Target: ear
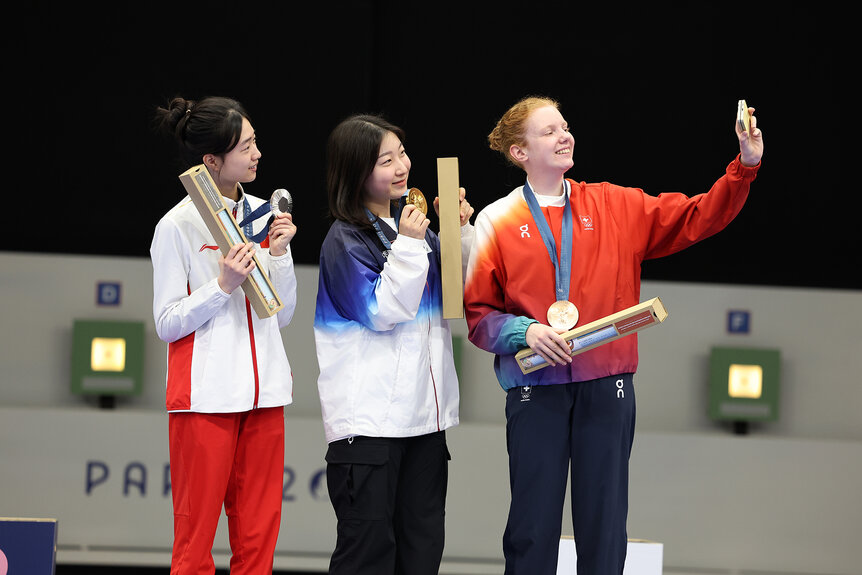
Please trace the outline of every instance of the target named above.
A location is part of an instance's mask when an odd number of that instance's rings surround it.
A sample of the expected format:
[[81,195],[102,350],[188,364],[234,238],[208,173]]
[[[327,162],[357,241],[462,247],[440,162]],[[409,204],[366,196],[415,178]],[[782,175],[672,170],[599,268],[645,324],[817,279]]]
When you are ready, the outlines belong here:
[[523,147],[516,144],[510,145],[509,152],[510,156],[515,160],[520,163],[524,162],[528,157],[527,150]]
[[213,171],[217,171],[219,167],[219,158],[213,154],[205,154],[203,157],[203,162],[206,167]]

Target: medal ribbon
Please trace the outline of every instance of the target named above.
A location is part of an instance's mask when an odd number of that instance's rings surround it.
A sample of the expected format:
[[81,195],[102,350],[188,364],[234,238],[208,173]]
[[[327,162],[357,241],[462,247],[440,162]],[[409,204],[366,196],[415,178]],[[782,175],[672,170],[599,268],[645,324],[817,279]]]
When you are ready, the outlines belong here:
[[[381,230],[379,223],[379,218],[375,217],[368,208],[364,209],[377,234],[386,251],[391,250],[391,243]],[[396,233],[398,230],[398,224],[401,212],[406,203],[406,194],[400,198],[398,202],[398,206],[394,219]]]
[[568,182],[564,180],[564,193],[566,198],[561,231],[561,253],[558,261],[555,240],[549,225],[527,180],[524,186],[524,196],[547,250],[555,269],[555,288],[557,301],[568,301],[571,263],[571,251],[573,228],[573,220],[569,195],[570,190]]
[[253,234],[252,222],[265,215],[271,213],[271,207],[269,202],[265,202],[252,212],[247,198],[243,198],[243,218],[239,225],[248,239],[256,243],[260,244],[267,235],[269,231],[270,224],[274,220],[274,216],[271,216],[262,230],[257,235]]

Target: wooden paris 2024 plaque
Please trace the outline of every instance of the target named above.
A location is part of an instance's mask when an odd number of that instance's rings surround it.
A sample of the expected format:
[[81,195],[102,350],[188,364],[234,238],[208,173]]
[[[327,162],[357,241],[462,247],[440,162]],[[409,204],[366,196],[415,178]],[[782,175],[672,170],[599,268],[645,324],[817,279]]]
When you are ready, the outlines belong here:
[[458,159],[453,157],[450,158],[437,158],[439,209],[443,315],[444,319],[455,319],[464,317],[463,300],[463,282],[460,219],[460,199]]
[[[570,355],[576,355],[649,327],[657,325],[665,320],[668,314],[660,299],[657,297],[564,333],[560,334],[567,342],[571,350]],[[548,366],[544,359],[529,348],[525,348],[519,351],[515,356],[522,373],[526,374]]]
[[[221,194],[203,163],[191,168],[178,177],[181,181],[223,254],[227,254],[234,244],[249,242],[233,216],[224,204]],[[259,318],[264,319],[277,313],[284,305],[266,274],[262,272],[258,259],[254,256],[255,268],[241,285],[242,289]]]

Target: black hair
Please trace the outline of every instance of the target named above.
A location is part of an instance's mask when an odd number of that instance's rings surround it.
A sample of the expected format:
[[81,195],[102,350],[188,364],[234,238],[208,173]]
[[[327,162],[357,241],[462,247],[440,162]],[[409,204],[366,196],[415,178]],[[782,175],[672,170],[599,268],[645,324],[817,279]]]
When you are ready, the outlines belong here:
[[327,144],[326,186],[328,197],[330,217],[364,227],[370,225],[365,209],[364,198],[364,186],[376,163],[382,142],[387,133],[394,133],[403,143],[405,131],[377,115],[360,114],[349,117],[343,121],[331,132]]
[[157,107],[154,120],[155,127],[165,135],[175,139],[182,160],[187,168],[202,163],[203,155],[210,154],[222,156],[232,150],[240,140],[244,118],[251,121],[247,112],[239,102],[231,98],[214,96],[195,101],[177,97],[172,99],[167,107]]

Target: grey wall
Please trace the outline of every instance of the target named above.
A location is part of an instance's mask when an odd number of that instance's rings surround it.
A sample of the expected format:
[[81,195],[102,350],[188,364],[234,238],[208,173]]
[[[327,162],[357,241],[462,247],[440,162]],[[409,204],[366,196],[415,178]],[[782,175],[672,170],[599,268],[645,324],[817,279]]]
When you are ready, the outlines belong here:
[[[664,323],[639,334],[641,360],[636,382],[638,393],[638,430],[680,433],[725,433],[706,417],[708,361],[711,346],[779,348],[782,354],[780,420],[755,429],[758,434],[776,437],[862,441],[862,418],[856,413],[862,405],[862,329],[862,291],[753,287],[644,281],[640,300],[660,296],[670,315]],[[147,339],[144,393],[139,397],[120,400],[120,408],[163,410],[166,345],[156,337],[152,323],[152,290],[151,267],[149,259],[8,253],[0,252],[0,285],[3,295],[0,311],[4,339],[0,355],[3,383],[0,387],[0,405],[89,409],[92,403],[70,394],[67,387],[72,321],[76,318],[103,319],[135,319],[144,321]],[[317,283],[317,267],[298,266],[299,302],[293,323],[282,332],[295,379],[294,403],[288,410],[292,415],[320,416],[316,387],[317,369],[312,329]],[[465,321],[452,320],[453,335],[462,337],[462,423],[501,423],[503,395],[492,374],[492,356],[467,342]],[[121,306],[115,308],[96,306],[95,289],[98,281],[116,281],[122,284]],[[752,319],[750,335],[731,335],[726,332],[726,312],[732,309],[749,310]]]
[[[851,291],[654,282],[644,282],[641,301],[659,295],[670,313],[667,321],[639,334],[641,362],[635,381],[638,397],[638,435],[632,460],[632,504],[629,535],[661,541],[665,547],[665,572],[703,568],[742,573],[747,569],[776,572],[837,574],[858,572],[854,559],[852,534],[862,513],[862,497],[854,487],[862,477],[862,381],[862,292]],[[116,411],[162,413],[166,346],[158,340],[152,327],[151,263],[145,258],[126,258],[0,253],[0,277],[3,344],[0,348],[0,408],[27,408],[32,417],[48,417],[57,410],[80,412],[97,409],[92,401],[70,394],[68,376],[73,318],[140,319],[146,323],[145,389],[140,397],[119,400]],[[706,417],[709,349],[713,346],[777,347],[782,353],[780,420],[753,426],[749,436],[737,436]],[[495,474],[505,474],[503,395],[492,375],[491,356],[467,343],[464,320],[452,321],[454,335],[463,337],[461,428],[449,433],[453,451],[453,481],[476,481],[468,477],[493,469]],[[299,266],[299,305],[293,324],[282,331],[295,378],[294,404],[287,409],[287,419],[319,420],[312,326],[317,277],[314,266]],[[456,487],[453,497],[463,504],[449,512],[448,527],[455,549],[469,549],[472,536],[478,554],[495,554],[505,515],[505,482],[496,482],[493,500],[473,489],[476,496],[462,496]],[[94,297],[97,281],[116,281],[122,283],[122,304],[117,308],[97,307]],[[726,333],[726,312],[731,309],[749,310],[753,328],[747,336]],[[464,529],[458,519],[485,515],[491,522],[482,534]],[[14,464],[5,448],[0,449],[0,468]],[[491,450],[482,445],[489,436],[499,441]],[[0,491],[0,517],[5,503]]]

